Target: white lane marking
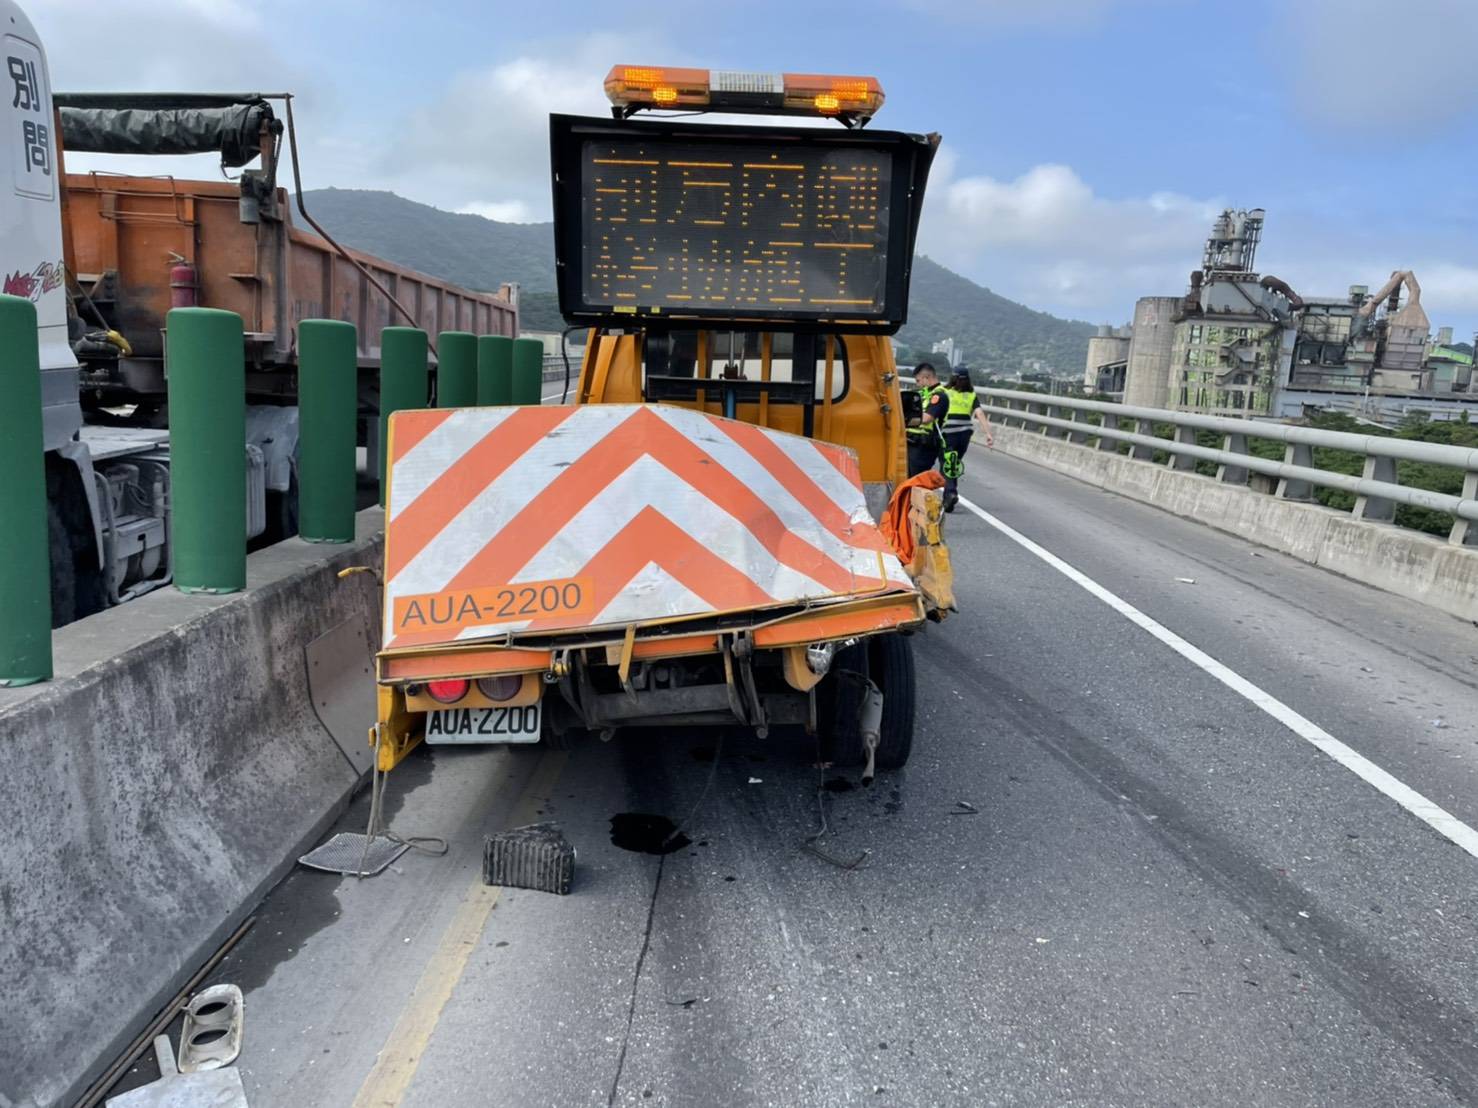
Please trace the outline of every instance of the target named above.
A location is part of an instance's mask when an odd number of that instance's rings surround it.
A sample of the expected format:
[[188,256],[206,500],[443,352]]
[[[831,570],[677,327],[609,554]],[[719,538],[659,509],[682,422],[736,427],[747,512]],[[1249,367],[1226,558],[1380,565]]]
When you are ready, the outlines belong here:
[[959,503],[994,528],[1227,687],[1236,692],[1471,855],[1478,859],[1478,832],[1378,766],[1275,697],[1261,689],[1044,548],[962,496]]

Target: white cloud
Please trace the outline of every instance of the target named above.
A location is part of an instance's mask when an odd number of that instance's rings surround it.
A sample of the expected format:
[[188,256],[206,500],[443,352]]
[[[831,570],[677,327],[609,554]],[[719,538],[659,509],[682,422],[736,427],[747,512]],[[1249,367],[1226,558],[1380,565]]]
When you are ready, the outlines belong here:
[[46,46],[55,89],[70,91],[103,90],[279,91],[288,82],[301,91],[309,74],[287,64],[259,5],[235,0],[34,0],[26,8]]
[[548,52],[528,53],[503,63],[454,77],[443,96],[429,106],[413,112],[403,127],[406,138],[383,156],[377,168],[382,175],[434,182],[435,196],[423,198],[494,218],[548,219],[550,207],[549,114],[608,115],[609,107],[602,84],[614,58],[642,55],[649,49],[619,36],[592,35],[576,41],[549,46]]
[[1474,42],[1478,40],[1478,4],[1470,0],[1405,0],[1394,6],[1386,0],[1305,0],[1281,6],[1279,18],[1267,25],[1268,55],[1288,84],[1292,105],[1311,122],[1366,136],[1373,148],[1431,136],[1478,107],[1478,68],[1473,61]]
[[[936,163],[920,232],[919,249],[936,260],[1010,298],[1059,315],[1111,323],[1127,321],[1139,296],[1184,293],[1190,271],[1199,266],[1202,246],[1213,219],[1229,203],[1221,197],[1194,198],[1168,192],[1125,198],[1102,197],[1071,167],[1053,164],[1037,166],[1013,180],[955,175],[956,160],[945,150]],[[1417,236],[1409,230],[1386,230],[1307,210],[1270,210],[1258,259],[1259,270],[1284,277],[1305,297],[1340,297],[1352,283],[1379,286],[1394,269],[1413,269],[1423,286],[1423,303],[1435,327],[1452,324],[1461,338],[1478,326],[1478,268],[1456,260],[1454,244],[1435,235]]]
[[1199,260],[1200,242],[1224,204],[1218,199],[1195,199],[1168,192],[1127,199],[1102,198],[1068,165],[1038,165],[1014,180],[955,175],[955,159],[946,150],[936,163],[920,234],[919,249],[946,265],[989,285],[997,292],[1038,308],[1097,321],[1118,321],[1130,314],[1135,296],[1183,291],[1189,272]]

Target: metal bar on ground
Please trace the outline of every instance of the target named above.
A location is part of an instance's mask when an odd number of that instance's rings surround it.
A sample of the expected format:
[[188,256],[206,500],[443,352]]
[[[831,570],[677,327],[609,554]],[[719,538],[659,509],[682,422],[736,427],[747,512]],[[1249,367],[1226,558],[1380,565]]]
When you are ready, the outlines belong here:
[[44,457],[37,315],[35,305],[29,300],[4,294],[0,299],[0,472],[5,475],[0,487],[0,611],[0,686],[16,687],[50,679],[53,675],[48,508]]
[[186,307],[171,309],[166,318],[171,470],[171,529],[175,587],[184,592],[229,593],[245,588],[247,531],[244,342],[242,317],[232,312],[212,308]]
[[357,397],[357,332],[353,324],[337,320],[311,319],[299,324],[299,433],[298,456],[299,535],[308,542],[347,543],[355,538]]

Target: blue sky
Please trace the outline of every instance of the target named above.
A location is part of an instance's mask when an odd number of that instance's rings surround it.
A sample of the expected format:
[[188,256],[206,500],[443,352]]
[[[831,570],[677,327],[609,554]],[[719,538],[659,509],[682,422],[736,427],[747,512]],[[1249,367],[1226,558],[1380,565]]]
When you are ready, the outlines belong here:
[[[1478,0],[1245,0],[1237,5],[1189,0],[929,0],[659,5],[528,3],[228,0],[32,0],[26,6],[48,45],[56,88],[286,88],[297,92],[307,186],[382,187],[440,207],[523,220],[548,218],[545,119],[549,110],[604,113],[601,77],[616,62],[874,74],[889,94],[876,126],[944,134],[921,237],[921,250],[1005,295],[1042,309],[1095,322],[1122,322],[1138,295],[1181,293],[1212,216],[1225,205],[1269,211],[1259,268],[1282,276],[1304,295],[1339,295],[1351,283],[1378,285],[1396,267],[1416,270],[1431,320],[1471,339],[1478,315]],[[151,164],[149,171],[210,172],[195,166]]]

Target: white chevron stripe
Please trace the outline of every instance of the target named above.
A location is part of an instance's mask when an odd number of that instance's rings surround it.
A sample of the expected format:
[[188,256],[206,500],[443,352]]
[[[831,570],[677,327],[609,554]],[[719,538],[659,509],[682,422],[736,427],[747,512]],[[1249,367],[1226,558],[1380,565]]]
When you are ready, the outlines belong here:
[[510,408],[458,409],[392,465],[392,494],[388,507],[387,519],[394,520],[468,450],[518,409]]
[[[875,561],[872,570],[859,570],[854,563],[858,549],[841,540],[827,528],[755,457],[711,423],[697,436],[685,417],[694,414],[680,409],[658,407],[656,413],[679,433],[686,436],[749,489],[774,512],[786,529],[819,549],[839,565],[870,576],[878,576]],[[823,457],[812,463],[812,470],[823,466],[835,470]],[[843,515],[851,517],[847,507],[836,505]]]
[[[828,595],[834,592],[812,578],[778,562],[740,520],[651,457],[643,455],[589,503],[514,575],[512,583],[578,576],[641,511],[650,506],[723,561],[744,574],[762,590],[780,600]],[[682,614],[662,609],[646,618]],[[706,604],[696,611],[708,611]]]
[[[808,440],[791,435],[773,435],[772,439],[777,447],[804,471],[854,523],[875,523],[867,508],[863,490],[840,472],[819,446]],[[830,449],[846,449],[832,445]]]
[[671,609],[683,614],[695,614],[709,611],[709,605],[654,562],[647,564],[611,602],[589,622],[593,625],[617,624],[653,618],[650,613],[660,608],[664,610]]

